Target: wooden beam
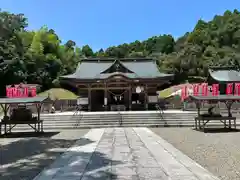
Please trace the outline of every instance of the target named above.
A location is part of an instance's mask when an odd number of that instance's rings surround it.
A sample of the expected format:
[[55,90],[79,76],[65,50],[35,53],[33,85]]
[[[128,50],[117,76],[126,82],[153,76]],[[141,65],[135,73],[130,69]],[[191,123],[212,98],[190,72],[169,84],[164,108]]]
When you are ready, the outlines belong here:
[[91,93],[92,89],[90,84],[89,83],[87,90],[88,88],[88,111],[91,111]]
[[[104,88],[104,107],[105,111],[107,111],[108,105],[108,101],[107,92],[106,83],[104,83],[105,87]],[[107,102],[107,104],[105,104],[105,99]]]
[[148,110],[148,86],[146,83],[144,91],[145,95],[145,104],[144,102],[145,106],[145,109]]
[[129,110],[133,109],[132,108],[132,87],[133,86],[129,85]]
[[76,84],[77,89],[78,88],[81,88],[81,86],[85,88],[88,87],[88,84],[84,83],[86,84],[81,84],[83,83],[79,84]]
[[105,88],[104,84],[94,84],[90,87],[95,88]]
[[111,83],[107,83],[107,85],[119,85],[124,84],[128,85],[130,83],[126,82],[109,82]]
[[43,103],[38,103],[36,104],[37,114],[37,120],[40,121],[40,115],[42,104]]

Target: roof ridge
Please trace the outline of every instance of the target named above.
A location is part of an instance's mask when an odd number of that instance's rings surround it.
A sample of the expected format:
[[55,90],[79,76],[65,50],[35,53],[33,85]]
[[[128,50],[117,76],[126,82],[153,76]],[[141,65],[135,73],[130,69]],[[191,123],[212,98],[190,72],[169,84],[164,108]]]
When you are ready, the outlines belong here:
[[126,58],[122,58],[106,57],[93,57],[91,58],[85,58],[81,60],[81,61],[85,62],[83,61],[88,62],[96,62],[103,61],[101,62],[108,61],[113,61],[117,60],[122,61],[128,61],[132,62],[132,61],[136,62],[141,61],[154,61],[154,59],[153,58],[141,57],[134,57],[136,58],[132,57],[134,58],[130,57]]

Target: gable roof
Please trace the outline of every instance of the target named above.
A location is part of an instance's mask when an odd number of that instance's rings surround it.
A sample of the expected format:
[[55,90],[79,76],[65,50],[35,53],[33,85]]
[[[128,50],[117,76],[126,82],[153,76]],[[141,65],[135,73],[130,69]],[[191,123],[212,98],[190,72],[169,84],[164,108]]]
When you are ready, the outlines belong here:
[[240,82],[240,70],[235,67],[210,67],[209,70],[209,74],[214,80],[222,82]]
[[128,72],[127,73],[119,72],[119,74],[121,74],[129,78],[161,78],[168,77],[170,78],[174,76],[172,74],[168,74],[160,73],[157,66],[156,62],[154,60],[150,59],[143,58],[139,59],[126,58],[117,60],[108,58],[109,59],[87,59],[82,61],[78,66],[74,74],[63,76],[60,78],[73,79],[105,79],[113,75],[114,74],[118,74],[118,72],[107,73],[103,73],[110,68],[118,61],[122,66],[128,70]]
[[[119,62],[121,61],[115,60],[113,64],[108,68],[102,72],[101,71],[101,75],[103,73],[109,73],[110,70],[110,74],[111,73],[114,73],[112,72],[111,71],[112,70],[116,70],[114,72],[118,72],[127,73],[135,73],[133,72],[123,65],[123,63]],[[124,71],[126,72],[121,72]]]

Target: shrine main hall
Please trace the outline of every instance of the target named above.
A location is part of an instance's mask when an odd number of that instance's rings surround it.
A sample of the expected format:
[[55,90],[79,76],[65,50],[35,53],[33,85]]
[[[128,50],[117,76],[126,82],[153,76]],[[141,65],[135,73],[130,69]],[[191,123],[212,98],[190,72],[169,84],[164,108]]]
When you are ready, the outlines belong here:
[[160,90],[161,86],[167,83],[173,79],[174,75],[162,73],[159,70],[155,60],[148,58],[124,58],[120,59],[110,58],[88,58],[82,60],[73,74],[62,76],[60,79],[61,84],[66,84],[69,86],[76,88],[79,96],[78,104],[90,111],[105,111],[116,110],[116,108],[121,108],[121,110],[142,110],[155,109],[155,106],[158,101],[158,96],[157,91]]

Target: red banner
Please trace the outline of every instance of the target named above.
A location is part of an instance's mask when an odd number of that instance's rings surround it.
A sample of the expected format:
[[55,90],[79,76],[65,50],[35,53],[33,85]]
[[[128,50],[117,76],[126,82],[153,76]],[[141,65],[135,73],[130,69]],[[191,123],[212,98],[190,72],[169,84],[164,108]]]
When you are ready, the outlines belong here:
[[30,97],[34,97],[38,94],[36,94],[37,90],[36,87],[31,87],[23,86],[25,87],[17,85],[14,87],[6,87],[6,96],[9,98],[19,98]]
[[219,84],[213,84],[212,87],[212,95],[214,96],[218,96],[219,94]]
[[226,87],[226,95],[232,95],[233,93],[233,83],[228,83]]
[[235,90],[234,94],[240,96],[240,83],[235,83]]
[[181,90],[181,99],[182,101],[187,98],[188,93],[187,90],[188,92],[187,86],[183,86]]
[[194,96],[198,96],[199,95],[199,91],[200,87],[198,84],[194,84],[193,87],[193,94]]
[[[209,91],[209,87],[207,83],[202,83],[204,84],[195,84],[182,86],[181,91],[181,99],[183,100],[187,98],[189,94],[189,93],[194,95],[195,96],[208,96],[210,92],[213,96],[217,96],[220,95],[219,88],[220,90],[220,85],[218,84],[212,84],[211,88],[212,92]],[[226,89],[225,94],[228,95],[236,95],[240,96],[240,83],[230,83],[226,84]]]
[[208,84],[205,83],[201,85],[202,87],[202,96],[208,96]]

